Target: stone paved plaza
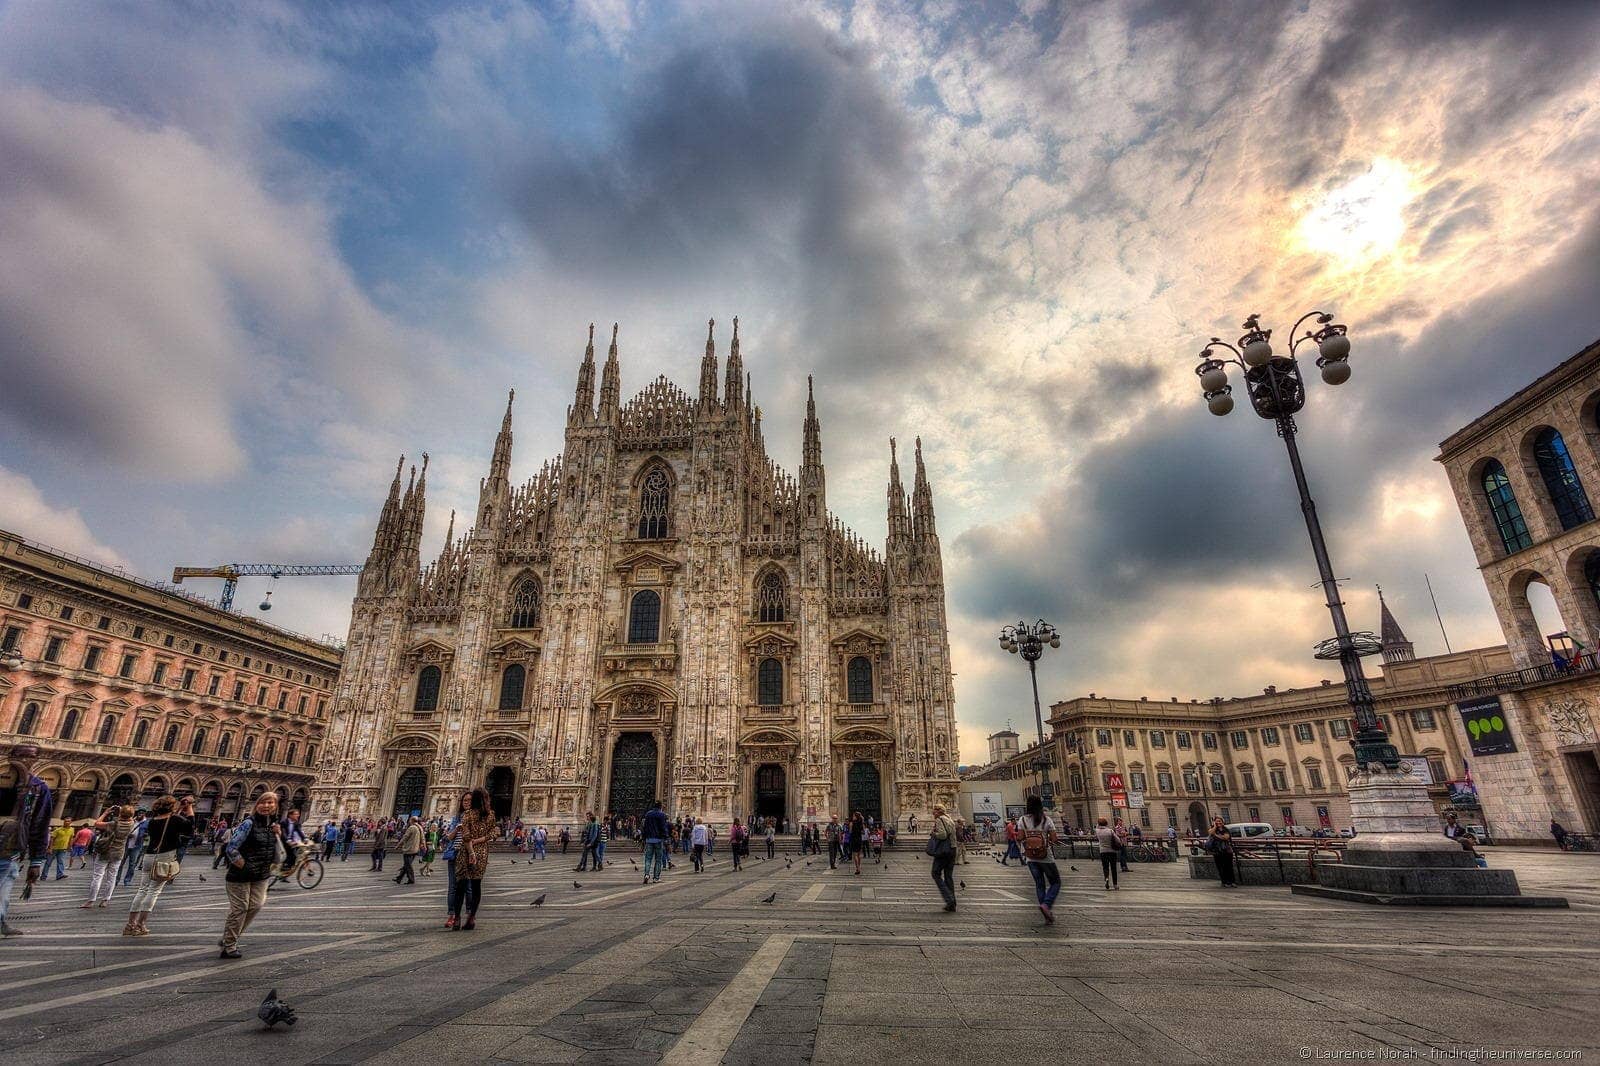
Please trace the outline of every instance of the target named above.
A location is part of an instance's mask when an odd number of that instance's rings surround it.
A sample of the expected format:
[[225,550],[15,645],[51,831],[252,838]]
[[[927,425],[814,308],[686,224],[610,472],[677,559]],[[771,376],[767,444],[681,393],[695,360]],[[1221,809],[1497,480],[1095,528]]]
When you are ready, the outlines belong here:
[[[722,856],[701,876],[682,863],[657,886],[642,886],[625,847],[605,872],[574,875],[559,855],[537,864],[497,854],[475,932],[444,932],[443,874],[399,888],[358,854],[312,891],[280,887],[242,944],[243,961],[218,961],[215,944],[225,907],[220,873],[195,855],[156,913],[149,939],[121,938],[127,889],[105,910],[78,910],[86,885],[78,872],[11,910],[26,935],[0,945],[0,1050],[6,1063],[119,1062],[542,1062],[693,1063],[1306,1061],[1381,1049],[1547,1049],[1600,1057],[1600,856],[1498,850],[1491,861],[1516,868],[1525,892],[1566,894],[1572,909],[1528,912],[1373,908],[1294,897],[1280,888],[1228,891],[1187,880],[1183,864],[1135,865],[1121,891],[1106,893],[1087,861],[1062,866],[1065,884],[1054,929],[1042,927],[1027,874],[978,854],[957,871],[966,884],[957,914],[942,912],[922,855],[903,849],[857,877],[822,860],[759,862],[737,874]],[[299,1011],[298,1026],[265,1031],[253,1014],[273,986]]]

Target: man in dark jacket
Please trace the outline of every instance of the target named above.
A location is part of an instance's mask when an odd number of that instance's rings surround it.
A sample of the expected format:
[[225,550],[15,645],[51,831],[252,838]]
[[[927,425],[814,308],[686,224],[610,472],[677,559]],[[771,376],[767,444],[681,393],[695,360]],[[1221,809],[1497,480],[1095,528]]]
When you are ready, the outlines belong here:
[[662,800],[656,799],[643,819],[642,834],[644,845],[644,883],[659,882],[662,870],[667,861],[666,848],[671,835],[671,828],[662,808]]
[[9,759],[18,791],[12,814],[0,822],[0,936],[13,937],[22,933],[6,922],[14,880],[26,870],[26,884],[31,885],[38,880],[49,854],[49,839],[52,798],[49,786],[31,771],[40,752],[33,743],[18,743],[10,750]]

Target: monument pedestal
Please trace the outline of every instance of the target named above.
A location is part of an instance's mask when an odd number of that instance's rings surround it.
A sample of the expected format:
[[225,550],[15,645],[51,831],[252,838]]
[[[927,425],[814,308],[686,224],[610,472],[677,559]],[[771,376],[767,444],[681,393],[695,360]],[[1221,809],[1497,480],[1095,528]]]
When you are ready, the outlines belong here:
[[1405,905],[1567,907],[1565,898],[1523,896],[1513,871],[1478,868],[1472,854],[1440,833],[1438,817],[1424,783],[1413,774],[1382,770],[1359,772],[1350,783],[1352,821],[1357,833],[1346,849],[1343,862],[1317,866],[1318,885],[1293,885],[1294,893],[1361,902]]

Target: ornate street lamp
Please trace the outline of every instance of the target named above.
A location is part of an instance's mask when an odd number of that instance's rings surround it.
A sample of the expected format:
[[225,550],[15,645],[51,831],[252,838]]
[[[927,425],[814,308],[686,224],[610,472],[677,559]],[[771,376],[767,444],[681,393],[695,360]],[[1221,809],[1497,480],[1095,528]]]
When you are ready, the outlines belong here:
[[[1319,868],[1317,885],[1294,885],[1292,891],[1357,901],[1387,903],[1398,897],[1445,904],[1467,894],[1481,903],[1508,903],[1520,893],[1513,871],[1479,869],[1468,854],[1440,834],[1439,818],[1420,778],[1401,770],[1399,756],[1376,714],[1373,698],[1362,670],[1361,657],[1382,650],[1372,633],[1351,633],[1297,446],[1294,417],[1304,406],[1306,393],[1297,351],[1308,342],[1314,343],[1323,382],[1336,386],[1348,381],[1350,344],[1345,326],[1333,323],[1330,314],[1318,311],[1302,316],[1291,330],[1287,356],[1273,353],[1270,330],[1261,328],[1258,315],[1250,315],[1235,346],[1215,337],[1201,350],[1196,370],[1209,410],[1223,416],[1233,408],[1227,365],[1240,367],[1250,403],[1260,418],[1274,421],[1287,449],[1335,635],[1317,644],[1316,657],[1340,662],[1356,727],[1352,744],[1358,771],[1349,784],[1352,822],[1357,831],[1342,861]],[[1317,328],[1296,337],[1302,325],[1313,318]]]
[[1046,751],[1037,679],[1036,664],[1043,654],[1046,646],[1057,649],[1061,646],[1059,633],[1053,626],[1041,619],[1031,626],[1024,621],[1004,627],[999,636],[1000,645],[1011,654],[1020,654],[1029,665],[1038,739],[1038,752],[1032,767],[1039,776],[1041,800],[1045,798],[1045,773],[1051,764]]
[[[1334,324],[1330,314],[1316,310],[1301,317],[1293,327],[1287,355],[1275,355],[1271,342],[1272,330],[1261,328],[1257,313],[1246,319],[1236,346],[1213,336],[1200,352],[1196,371],[1210,412],[1224,417],[1235,407],[1226,367],[1231,364],[1240,368],[1252,407],[1261,418],[1275,422],[1288,453],[1335,635],[1317,645],[1316,658],[1340,661],[1356,726],[1353,747],[1357,766],[1396,770],[1400,757],[1377,717],[1373,698],[1362,669],[1360,657],[1382,650],[1379,640],[1369,632],[1350,632],[1325,540],[1310,492],[1297,445],[1294,415],[1303,408],[1307,396],[1297,353],[1301,345],[1314,341],[1318,353],[1316,361],[1324,382],[1337,387],[1350,379],[1350,344],[1345,325]],[[1318,328],[1295,337],[1301,326],[1313,318]],[[1220,354],[1220,349],[1232,353],[1232,358]]]

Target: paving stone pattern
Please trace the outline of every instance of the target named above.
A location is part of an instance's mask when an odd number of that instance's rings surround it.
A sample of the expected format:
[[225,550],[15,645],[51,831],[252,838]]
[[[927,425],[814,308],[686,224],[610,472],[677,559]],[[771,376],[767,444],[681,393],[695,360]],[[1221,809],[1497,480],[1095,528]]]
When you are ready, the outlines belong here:
[[[333,865],[317,890],[278,889],[242,943],[244,960],[219,961],[215,945],[225,907],[221,875],[196,855],[164,897],[146,939],[120,937],[125,910],[77,908],[88,887],[82,872],[44,886],[10,912],[25,936],[0,943],[0,1058],[8,1064],[477,1062],[751,1064],[1318,1061],[1352,1053],[1548,1049],[1600,1061],[1600,857],[1497,849],[1490,861],[1516,870],[1525,890],[1568,895],[1571,911],[1537,912],[1380,908],[1293,897],[1283,888],[1226,890],[1189,879],[1183,865],[1138,865],[1109,893],[1086,863],[1064,868],[1057,926],[1043,926],[1026,873],[977,853],[957,874],[966,882],[956,914],[943,913],[923,856],[902,849],[858,876],[814,858],[752,863],[739,873],[721,856],[697,876],[684,861],[657,885],[644,886],[626,847],[607,871],[575,875],[557,856],[541,863],[499,855],[491,867],[477,930],[445,932],[442,875],[401,888],[360,859]],[[272,987],[298,1010],[299,1025],[265,1031],[253,1012]]]

